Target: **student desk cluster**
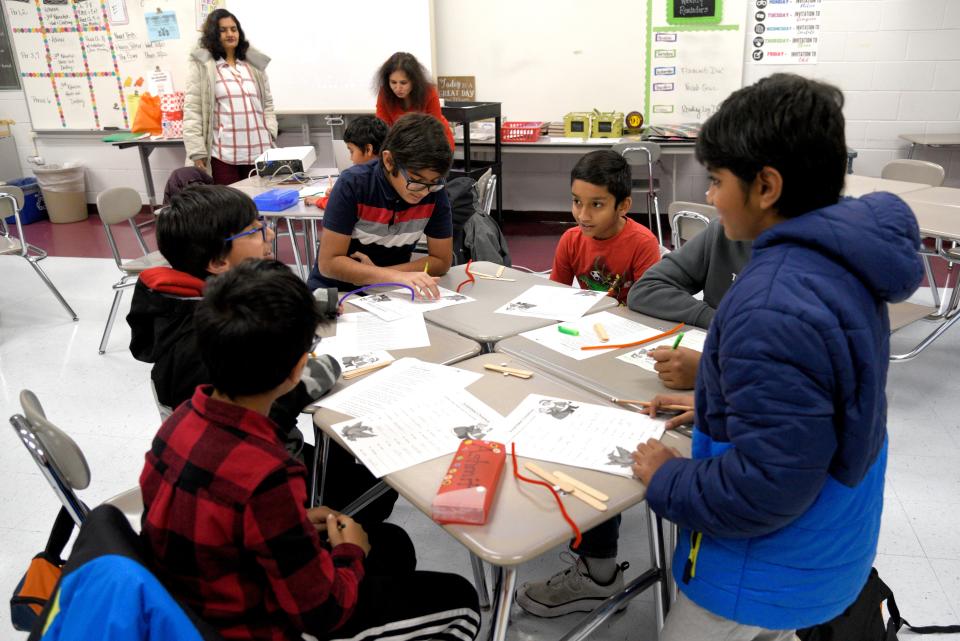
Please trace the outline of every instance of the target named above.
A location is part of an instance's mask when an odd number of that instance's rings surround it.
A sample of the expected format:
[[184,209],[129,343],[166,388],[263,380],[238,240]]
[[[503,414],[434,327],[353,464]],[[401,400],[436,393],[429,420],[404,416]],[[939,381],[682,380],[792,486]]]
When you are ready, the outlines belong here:
[[[531,393],[612,408],[617,407],[609,396],[647,398],[666,391],[654,373],[615,359],[629,349],[613,349],[578,362],[520,335],[541,328],[552,329],[557,321],[495,313],[535,284],[567,290],[572,288],[515,269],[504,268],[498,281],[477,277],[461,291],[475,300],[423,313],[431,345],[389,352],[396,359],[407,356],[476,373],[480,377],[464,389],[496,411],[506,416]],[[445,525],[441,526],[470,552],[482,605],[489,605],[482,560],[492,565],[494,575],[490,638],[500,640],[506,636],[519,566],[571,538],[571,530],[561,515],[552,496],[545,489],[521,483],[514,477],[509,455],[488,520],[484,525]],[[564,498],[565,506],[582,532],[644,500],[645,487],[632,478],[554,463],[537,462],[551,471],[563,471],[607,495],[607,511],[600,511],[571,497]],[[620,603],[653,586],[659,624],[669,607],[668,546],[660,520],[651,515],[649,522],[652,566],[632,581],[625,591],[582,620],[564,639],[582,639],[609,617]],[[449,454],[387,474],[383,480],[418,509],[429,515],[432,501],[451,459]],[[328,443],[331,438],[351,451],[351,445],[334,426],[355,417],[323,406],[323,399],[312,415],[319,442]],[[613,298],[602,296],[578,322],[589,324],[596,313],[605,312],[661,330],[675,325],[617,308]],[[451,291],[468,278],[463,265],[452,268],[440,281],[440,286]],[[689,451],[688,437],[668,431],[662,439],[682,451]],[[533,373],[530,378],[521,378],[486,369],[488,365],[509,367]],[[474,274],[497,274],[499,265],[480,262],[470,266]],[[332,336],[341,321],[323,323],[317,332],[322,336]],[[353,386],[366,377],[339,381],[332,394]],[[518,464],[522,472],[529,459],[518,452]],[[385,486],[364,497],[372,501]],[[358,310],[347,303],[345,316]]]

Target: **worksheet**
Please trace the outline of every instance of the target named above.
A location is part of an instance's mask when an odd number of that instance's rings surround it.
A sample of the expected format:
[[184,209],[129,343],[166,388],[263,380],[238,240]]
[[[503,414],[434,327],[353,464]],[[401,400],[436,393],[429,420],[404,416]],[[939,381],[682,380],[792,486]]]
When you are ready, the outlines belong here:
[[422,393],[439,393],[448,389],[461,390],[480,379],[483,375],[457,368],[425,362],[414,358],[402,358],[383,369],[365,376],[349,387],[315,402],[312,406],[327,408],[350,416],[359,417],[403,404],[410,398],[420,398]]
[[369,295],[349,298],[351,303],[374,314],[385,321],[394,321],[407,316],[423,313],[451,306],[472,302],[476,299],[439,286],[440,298],[433,300],[422,298],[411,299],[410,290],[403,288]]
[[[637,366],[649,371],[654,372],[655,359],[649,353],[660,347],[672,347],[678,335],[672,335],[664,339],[646,344],[636,350],[620,355],[617,359]],[[695,330],[685,331],[680,346],[692,349],[702,353],[707,334],[703,331]]]
[[389,322],[383,320],[368,312],[358,312],[340,315],[337,320],[335,336],[323,338],[316,349],[316,353],[328,353],[338,356],[358,351],[397,350],[429,346],[430,342],[425,322],[422,314],[414,314]]
[[355,456],[378,478],[440,456],[453,454],[465,439],[483,440],[492,425],[503,419],[501,415],[471,394],[462,389],[451,389],[435,393],[425,390],[416,396],[407,398],[405,402],[361,417],[336,424],[331,427],[341,436]]
[[509,448],[511,443],[515,445],[517,455],[631,477],[632,453],[640,443],[652,438],[658,439],[663,435],[665,421],[628,410],[538,395],[529,395],[505,418],[486,435],[485,439],[503,443]]
[[[584,346],[625,344],[659,335],[661,331],[605,311],[589,315],[573,320],[521,333],[520,335],[573,359],[580,361],[606,353],[610,350],[581,350]],[[601,341],[601,332],[609,336],[607,341]]]
[[580,318],[597,302],[605,296],[605,292],[572,288],[555,287],[543,285],[535,285],[495,311],[497,313],[520,316],[542,318],[565,321],[570,321]]

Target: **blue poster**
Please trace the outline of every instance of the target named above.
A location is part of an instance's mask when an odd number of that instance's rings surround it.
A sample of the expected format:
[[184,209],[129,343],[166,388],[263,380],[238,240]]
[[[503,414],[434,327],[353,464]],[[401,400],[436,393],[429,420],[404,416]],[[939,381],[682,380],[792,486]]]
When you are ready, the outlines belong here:
[[145,16],[149,42],[155,42],[167,40],[178,40],[180,35],[175,11],[159,11],[155,13],[148,13]]

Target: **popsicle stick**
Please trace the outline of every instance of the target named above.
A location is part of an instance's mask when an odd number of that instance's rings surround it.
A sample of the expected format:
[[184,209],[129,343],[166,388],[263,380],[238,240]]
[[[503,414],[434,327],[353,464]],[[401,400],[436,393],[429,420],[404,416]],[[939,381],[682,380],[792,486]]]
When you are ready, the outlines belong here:
[[561,480],[572,485],[578,489],[600,501],[604,502],[609,501],[609,496],[579,480],[560,471],[554,471],[554,475]]
[[[625,399],[611,398],[611,401],[618,404],[623,404],[634,405],[646,408],[651,406],[652,402],[632,399]],[[677,404],[667,404],[663,405],[660,405],[658,409],[668,411],[685,412],[694,410],[693,406]]]
[[391,364],[394,361],[390,360],[385,362],[375,363],[343,374],[342,376],[345,380],[349,380],[383,368]]
[[533,376],[533,372],[526,370],[519,369],[493,364],[485,364],[484,368],[488,370],[495,371],[525,379],[529,379]]

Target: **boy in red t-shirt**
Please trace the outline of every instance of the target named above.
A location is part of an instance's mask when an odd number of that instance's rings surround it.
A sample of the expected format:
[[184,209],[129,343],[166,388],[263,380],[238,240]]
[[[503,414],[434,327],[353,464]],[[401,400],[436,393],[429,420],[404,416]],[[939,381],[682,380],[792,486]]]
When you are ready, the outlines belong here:
[[581,158],[571,172],[572,214],[578,225],[566,231],[560,239],[555,255],[550,279],[568,285],[575,279],[581,288],[608,292],[623,304],[631,286],[646,270],[661,259],[659,243],[651,231],[626,216],[632,204],[630,166],[623,157],[611,150],[599,150],[587,154]]

